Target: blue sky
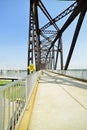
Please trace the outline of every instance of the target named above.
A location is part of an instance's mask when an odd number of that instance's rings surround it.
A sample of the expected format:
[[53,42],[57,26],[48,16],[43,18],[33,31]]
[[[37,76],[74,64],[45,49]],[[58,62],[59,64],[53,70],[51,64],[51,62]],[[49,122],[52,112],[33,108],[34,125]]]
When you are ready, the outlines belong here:
[[[26,68],[27,64],[27,60],[28,34],[29,13],[29,0],[0,0],[0,69],[1,67],[16,68]],[[87,42],[86,38],[87,22],[87,17],[85,17],[85,19],[79,35],[79,36],[75,49],[72,59],[70,63],[70,67],[68,68],[87,68],[86,55],[87,57]],[[63,2],[56,0],[51,0],[49,3],[49,0],[42,0],[43,2],[46,6],[52,17],[54,17],[68,7],[72,2]],[[67,29],[63,35],[63,40],[64,58],[64,63],[67,56],[67,53],[70,45],[70,41],[72,38],[74,31],[74,30],[76,23],[76,19],[71,26]],[[59,21],[58,25],[61,29],[62,23],[63,25],[64,20],[60,20],[62,21]],[[41,21],[42,20],[41,24],[44,25],[44,21],[42,13],[40,16]]]
[[0,66],[6,67],[17,68],[26,68],[27,62],[27,47],[28,35],[28,31],[29,13],[29,4],[28,0],[0,0]]

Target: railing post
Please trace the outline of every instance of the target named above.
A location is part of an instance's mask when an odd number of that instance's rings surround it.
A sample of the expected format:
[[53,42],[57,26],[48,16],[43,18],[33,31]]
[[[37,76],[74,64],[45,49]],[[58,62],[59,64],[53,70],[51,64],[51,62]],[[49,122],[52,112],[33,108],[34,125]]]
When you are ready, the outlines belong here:
[[5,103],[5,97],[6,99],[5,95],[5,91],[4,89],[3,95],[4,99],[3,100],[3,107],[4,105],[3,110],[3,130],[5,130],[5,106],[6,108]]
[[28,98],[28,92],[27,94],[28,88],[28,75],[26,78],[26,91],[25,89],[26,93],[26,103],[28,99],[27,96]]
[[10,129],[10,88],[8,88],[8,130]]
[[3,97],[2,92],[0,92],[0,130],[2,130],[3,124],[3,106],[2,103],[3,105],[2,100],[2,95]]

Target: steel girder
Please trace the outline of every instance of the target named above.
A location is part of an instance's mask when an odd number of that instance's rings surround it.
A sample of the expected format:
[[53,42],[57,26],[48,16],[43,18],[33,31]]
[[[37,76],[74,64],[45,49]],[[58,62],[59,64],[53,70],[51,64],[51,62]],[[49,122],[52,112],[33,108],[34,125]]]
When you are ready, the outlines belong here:
[[[39,31],[39,27],[38,12],[37,8],[38,2],[39,1],[34,0],[30,0],[30,12],[29,27],[29,31],[28,46],[28,67],[30,64],[34,64],[35,62],[36,66],[36,70],[39,70],[40,68],[40,40]],[[29,75],[29,71],[28,69],[28,73]]]
[[[87,2],[86,0],[82,1],[83,0],[77,0],[65,10],[54,18],[52,18],[52,17],[49,13],[41,0],[30,0],[30,11],[29,28],[29,33],[28,50],[28,66],[32,63],[36,65],[36,69],[39,70],[43,68],[45,69],[48,68],[53,69],[51,68],[56,69],[59,63],[58,60],[59,53],[60,55],[60,69],[63,70],[63,69],[67,70],[68,67],[73,53],[74,49],[79,33],[85,15],[87,10]],[[69,51],[65,65],[64,65],[63,60],[63,49],[62,40],[62,36],[64,32],[68,27],[74,20],[79,14],[79,16],[78,21],[76,26],[75,31],[73,38],[71,42],[71,46]],[[44,26],[40,27],[41,23],[40,25],[39,14],[39,10],[38,10],[39,8],[44,15],[49,21]],[[57,22],[61,19],[62,19],[67,16],[68,14],[68,18],[65,22],[59,30],[59,27],[57,26]],[[66,66],[64,67],[62,66]]]

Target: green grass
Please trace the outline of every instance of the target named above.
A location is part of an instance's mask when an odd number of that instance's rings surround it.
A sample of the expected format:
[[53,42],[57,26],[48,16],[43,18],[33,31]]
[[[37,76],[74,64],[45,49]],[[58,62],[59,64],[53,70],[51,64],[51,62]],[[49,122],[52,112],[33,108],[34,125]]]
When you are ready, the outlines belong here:
[[11,81],[5,80],[0,80],[0,86],[3,86],[9,83],[11,83]]

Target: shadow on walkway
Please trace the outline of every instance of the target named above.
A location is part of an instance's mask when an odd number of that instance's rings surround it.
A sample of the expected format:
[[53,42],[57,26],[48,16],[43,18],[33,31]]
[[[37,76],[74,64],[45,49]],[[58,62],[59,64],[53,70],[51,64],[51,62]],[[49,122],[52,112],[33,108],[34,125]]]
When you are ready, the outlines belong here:
[[84,83],[80,81],[77,81],[77,80],[66,77],[58,75],[59,74],[53,74],[49,72],[48,74],[48,72],[44,72],[40,79],[39,83],[50,83],[54,84],[65,85],[69,86],[76,87],[84,89],[87,89],[87,83]]

